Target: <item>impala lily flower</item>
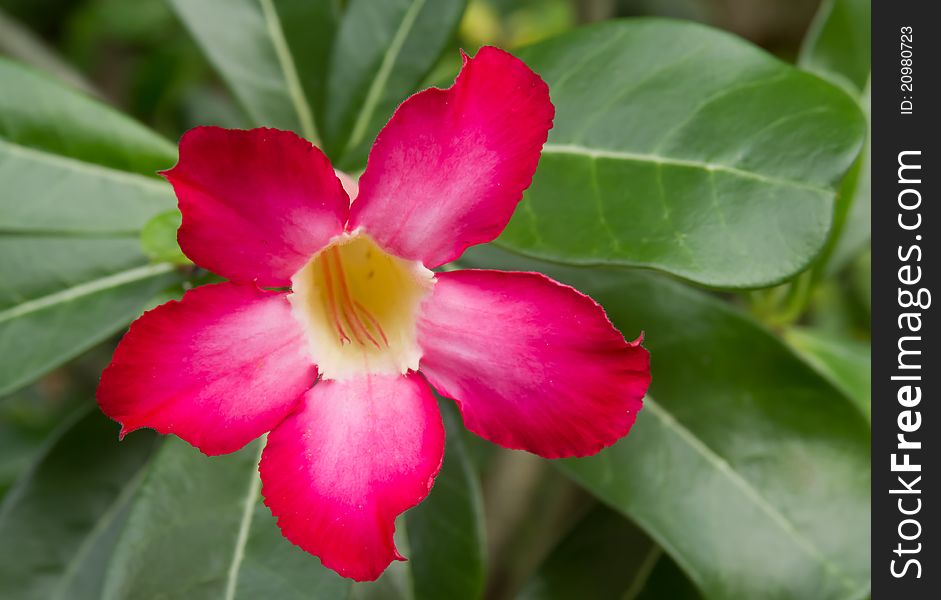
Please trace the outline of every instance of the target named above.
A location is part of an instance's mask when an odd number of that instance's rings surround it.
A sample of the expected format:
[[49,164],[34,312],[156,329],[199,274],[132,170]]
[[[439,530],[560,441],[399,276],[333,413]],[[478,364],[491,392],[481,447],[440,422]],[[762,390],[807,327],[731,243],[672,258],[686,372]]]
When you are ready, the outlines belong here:
[[495,48],[484,48],[464,66],[451,89],[429,89],[405,100],[375,141],[353,203],[321,150],[291,133],[269,129],[242,131],[200,127],[181,138],[179,163],[165,174],[177,193],[183,220],[177,239],[191,260],[231,281],[197,288],[147,313],[130,326],[101,380],[97,398],[103,411],[122,424],[122,435],[144,426],[176,435],[210,455],[232,452],[270,431],[259,468],[263,495],[285,536],[341,574],[359,580],[376,579],[398,554],[393,543],[394,519],[427,496],[442,463],[445,432],[430,385],[458,403],[467,429],[493,442],[550,458],[593,454],[628,433],[650,380],[648,355],[638,341],[626,342],[596,303],[573,289],[536,273],[471,270],[435,273],[430,270],[458,258],[467,247],[492,240],[502,231],[532,177],[554,115],[546,84],[517,59]]

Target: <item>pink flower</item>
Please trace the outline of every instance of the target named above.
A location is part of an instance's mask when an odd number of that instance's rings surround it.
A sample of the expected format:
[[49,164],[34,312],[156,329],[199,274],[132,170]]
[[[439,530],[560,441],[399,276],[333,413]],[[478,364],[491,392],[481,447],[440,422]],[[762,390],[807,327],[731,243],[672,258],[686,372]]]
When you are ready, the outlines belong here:
[[178,165],[164,174],[177,192],[183,221],[177,238],[191,260],[231,281],[197,288],[147,313],[130,326],[103,375],[97,395],[102,410],[122,425],[122,435],[145,426],[176,435],[210,455],[232,452],[270,431],[259,467],[265,499],[285,536],[341,574],[358,580],[376,579],[393,559],[402,560],[393,543],[394,518],[426,497],[442,463],[445,432],[430,386],[458,403],[467,429],[493,442],[549,458],[590,455],[624,437],[633,423],[650,380],[648,355],[638,341],[626,342],[593,300],[540,274],[475,270],[434,273],[431,269],[457,259],[468,246],[491,241],[502,231],[532,178],[555,113],[544,82],[513,56],[489,46],[468,60],[451,89],[429,89],[405,100],[377,138],[353,203],[323,153],[293,133],[269,129],[242,131],[200,127],[183,135]]

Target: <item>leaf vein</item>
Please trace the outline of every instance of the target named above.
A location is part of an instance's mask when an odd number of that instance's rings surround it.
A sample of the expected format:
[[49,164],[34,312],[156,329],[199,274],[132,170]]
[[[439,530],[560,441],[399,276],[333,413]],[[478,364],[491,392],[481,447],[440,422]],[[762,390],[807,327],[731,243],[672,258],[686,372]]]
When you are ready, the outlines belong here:
[[[252,470],[239,527],[232,559],[227,575],[225,592],[224,596],[225,600],[235,600],[239,573],[245,556],[245,551],[254,514],[254,509],[257,503],[260,489],[260,477],[257,470]],[[258,457],[259,461],[265,444],[261,442],[259,446]]]
[[265,23],[287,87],[289,96],[296,112],[304,135],[309,141],[316,142],[317,135],[308,101],[303,90],[296,67],[283,31],[279,16],[271,0],[258,0],[260,5]]
[[173,265],[166,263],[147,265],[124,271],[105,277],[89,281],[43,296],[35,298],[21,304],[16,305],[0,312],[0,324],[38,311],[49,307],[70,302],[82,297],[130,283],[170,272],[174,269]]
[[766,175],[756,172],[748,171],[724,164],[690,159],[671,158],[653,154],[638,153],[614,150],[599,149],[573,144],[547,143],[543,149],[543,154],[561,154],[628,161],[633,162],[652,163],[658,165],[692,168],[723,173],[737,177],[755,180],[771,185],[800,188],[830,196],[834,193],[830,188],[803,182],[798,180]]
[[348,148],[355,148],[366,134],[366,130],[378,105],[382,91],[391,75],[392,69],[399,54],[426,0],[414,0],[403,16],[402,20],[394,35],[390,44],[383,56],[380,66],[370,86],[362,108],[358,115],[350,136]]
[[697,437],[664,408],[648,396],[645,400],[645,406],[667,427],[672,430],[697,453],[710,463],[762,511],[781,528],[784,533],[793,540],[798,547],[821,564],[824,569],[832,575],[847,589],[854,592],[859,589],[859,585],[840,568],[831,561],[809,540],[775,507],[768,502],[744,477],[734,470],[726,460],[716,453]]

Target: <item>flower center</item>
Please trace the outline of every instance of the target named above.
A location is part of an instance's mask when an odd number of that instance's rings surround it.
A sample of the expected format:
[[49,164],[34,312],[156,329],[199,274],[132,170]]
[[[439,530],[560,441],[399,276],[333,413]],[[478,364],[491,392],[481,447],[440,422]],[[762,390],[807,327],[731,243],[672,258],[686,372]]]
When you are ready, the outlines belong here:
[[354,232],[339,237],[315,256],[292,277],[292,293],[288,296],[293,312],[307,333],[310,353],[324,379],[344,379],[367,373],[405,373],[408,369],[416,370],[422,354],[417,343],[416,323],[422,299],[430,292],[434,282],[433,273],[418,262],[402,260],[383,251],[365,234]]

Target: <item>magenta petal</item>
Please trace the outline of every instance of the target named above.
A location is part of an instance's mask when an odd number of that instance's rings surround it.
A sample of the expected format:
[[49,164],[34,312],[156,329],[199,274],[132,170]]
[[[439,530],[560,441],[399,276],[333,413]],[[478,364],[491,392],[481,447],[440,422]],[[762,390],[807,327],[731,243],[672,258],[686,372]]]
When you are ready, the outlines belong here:
[[326,156],[307,141],[290,132],[271,129],[231,130],[214,127],[198,127],[187,132],[180,141],[179,164],[163,173],[174,187],[183,219],[178,236],[180,247],[195,263],[224,277],[243,282],[257,281],[260,286],[290,286],[290,277],[333,237],[342,232],[348,215],[349,201]]
[[316,369],[309,359],[302,331],[292,315],[285,294],[261,290],[250,284],[221,283],[192,289],[179,301],[172,301],[155,308],[135,321],[119,344],[109,367],[103,372],[96,396],[103,413],[122,424],[122,434],[147,426],[165,434],[174,434],[210,455],[233,452],[277,425],[290,411],[316,378]]
[[457,401],[468,430],[507,448],[526,450],[548,458],[591,455],[627,434],[633,424],[650,381],[648,352],[637,341],[628,343],[608,320],[602,308],[588,297],[541,274],[474,270],[439,273],[432,295],[424,303],[419,324],[419,342],[424,352],[419,370],[440,393]]
[[359,198],[353,203],[349,230],[362,226],[385,249],[404,258],[422,261],[429,269],[458,258],[467,247],[493,240],[502,232],[533,175],[554,114],[546,84],[522,62],[502,50],[484,46],[472,60],[465,57],[465,64],[451,89],[430,89],[416,94],[402,104],[378,136],[369,156],[367,169],[360,180]]
[[425,499],[442,464],[445,431],[435,398],[420,375],[388,376],[373,375],[347,381],[321,381],[307,394],[298,409],[269,435],[260,466],[264,497],[285,536],[306,551],[320,557],[324,565],[358,581],[376,579],[393,560],[404,560],[396,551],[393,539],[395,517]]

